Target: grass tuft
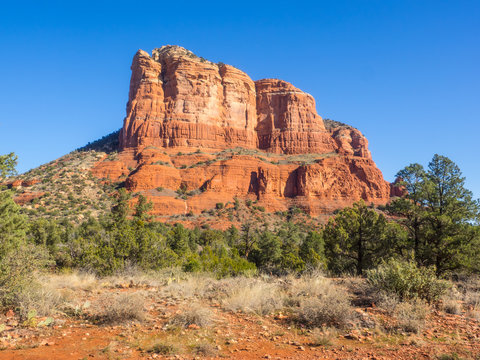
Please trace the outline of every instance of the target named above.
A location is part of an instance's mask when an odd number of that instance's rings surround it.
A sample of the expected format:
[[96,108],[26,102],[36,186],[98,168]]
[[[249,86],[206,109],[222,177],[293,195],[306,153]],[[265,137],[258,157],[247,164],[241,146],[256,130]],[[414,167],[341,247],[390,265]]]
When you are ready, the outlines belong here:
[[100,298],[93,310],[94,312],[93,316],[97,319],[99,323],[108,324],[116,324],[131,321],[142,321],[145,319],[144,306],[144,297],[137,293],[130,294],[126,293],[124,294],[114,295],[110,294],[106,294]]
[[170,324],[171,324],[187,328],[192,325],[195,325],[199,327],[206,327],[212,324],[214,316],[212,311],[208,308],[202,306],[198,304],[193,304],[188,308],[177,314],[171,319]]

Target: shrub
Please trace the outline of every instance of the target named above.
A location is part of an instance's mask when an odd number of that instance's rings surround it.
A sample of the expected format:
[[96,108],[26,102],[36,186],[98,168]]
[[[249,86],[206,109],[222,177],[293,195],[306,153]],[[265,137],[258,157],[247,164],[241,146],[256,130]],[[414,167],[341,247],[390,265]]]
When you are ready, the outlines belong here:
[[186,195],[187,191],[187,185],[183,183],[182,183],[179,189],[176,190],[178,191],[176,191],[178,195]]
[[186,261],[182,266],[182,270],[186,272],[197,272],[201,271],[202,267],[201,265],[198,257],[194,255],[192,255],[188,257]]
[[14,249],[10,250],[0,258],[0,307],[17,307],[25,304],[28,297],[33,295],[34,288],[38,285],[35,277],[35,273],[44,266],[48,264],[48,254],[42,248],[32,245],[22,245]]
[[293,320],[296,322],[311,328],[320,327],[325,325],[340,328],[346,327],[349,322],[353,320],[353,313],[347,293],[342,289],[332,284],[328,279],[316,277],[310,277],[299,281],[294,287],[293,299],[298,304],[293,310]]
[[464,299],[465,297],[465,303],[469,306],[475,309],[480,309],[480,292],[471,291],[467,291],[465,294]]
[[224,203],[223,203],[219,202],[221,203],[216,203],[216,209],[220,209],[219,210],[224,208]]
[[217,350],[212,344],[205,342],[197,344],[195,344],[192,348],[192,352],[196,355],[202,356],[205,357],[215,357],[217,354]]
[[319,346],[326,347],[331,346],[333,345],[332,340],[333,339],[337,336],[337,330],[334,328],[324,328],[326,327],[322,328],[323,329],[317,328],[313,329],[312,334],[312,340],[310,345],[313,346]]
[[431,267],[427,268],[419,268],[414,262],[391,259],[387,262],[382,263],[378,268],[367,271],[367,279],[370,284],[379,291],[396,294],[401,301],[418,298],[426,300],[429,302],[436,301],[444,294],[450,286],[449,282],[437,278],[435,274],[435,269]]
[[186,272],[199,272],[201,271],[215,274],[217,278],[221,278],[229,276],[247,275],[255,272],[256,268],[255,265],[249,262],[245,259],[239,256],[237,251],[233,250],[229,252],[223,252],[220,250],[214,252],[210,246],[206,246],[200,255],[195,254],[188,257],[186,261],[182,266],[182,269]]
[[375,302],[378,307],[384,310],[389,314],[392,315],[400,302],[399,303],[398,297],[394,294],[382,292],[378,294]]
[[460,314],[462,310],[461,306],[458,301],[458,300],[453,297],[449,296],[443,296],[441,300],[442,302],[442,308],[446,313],[453,314]]
[[474,309],[470,309],[472,310],[467,311],[466,316],[470,318],[474,319],[478,321],[480,321],[480,310]]
[[64,301],[60,293],[51,287],[39,284],[39,283],[32,284],[17,295],[17,309],[22,319],[27,318],[28,314],[34,313],[39,316],[48,316],[52,315],[60,308]]
[[143,321],[145,317],[144,312],[144,298],[137,293],[133,294],[126,293],[117,295],[107,294],[102,297],[98,302],[93,315],[98,322],[106,324],[115,324],[134,320],[139,321]]
[[425,303],[418,299],[410,302],[403,302],[398,304],[394,312],[394,315],[397,320],[396,330],[402,331],[403,332],[418,333],[424,328],[426,316],[428,312],[428,308]]
[[148,353],[152,353],[164,355],[172,355],[176,353],[177,352],[177,348],[173,345],[171,344],[167,344],[162,342],[158,342],[153,345],[149,348],[147,350]]
[[200,327],[206,327],[210,325],[213,321],[213,314],[211,310],[198,304],[193,304],[188,308],[177,314],[170,320],[170,324],[176,325],[187,328],[191,325],[196,325]]

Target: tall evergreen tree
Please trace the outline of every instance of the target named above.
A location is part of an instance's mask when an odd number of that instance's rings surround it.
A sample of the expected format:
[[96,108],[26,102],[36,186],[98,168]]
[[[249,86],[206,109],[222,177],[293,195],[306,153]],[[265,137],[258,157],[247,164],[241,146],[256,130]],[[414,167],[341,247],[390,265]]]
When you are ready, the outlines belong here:
[[465,188],[465,180],[458,166],[447,157],[435,154],[426,171],[418,164],[409,165],[398,173],[407,192],[404,198],[395,200],[388,208],[391,213],[400,217],[400,221],[409,231],[409,237],[418,263],[422,265],[435,265],[438,274],[462,268],[477,269],[479,263],[474,260],[480,250],[480,241],[478,231],[475,227],[479,220],[480,208],[478,200],[474,200],[470,191]]
[[139,195],[138,200],[135,206],[134,217],[135,219],[144,221],[152,219],[151,218],[151,217],[148,213],[153,207],[153,203],[147,199],[144,195]]
[[7,177],[12,176],[16,174],[16,170],[15,170],[17,163],[17,158],[18,158],[14,153],[10,153],[5,155],[0,155],[0,181],[4,180]]
[[306,263],[307,268],[323,268],[326,266],[325,249],[325,243],[323,237],[321,233],[314,231],[310,231],[301,244],[299,250],[299,255],[301,259]]
[[124,224],[130,212],[129,200],[131,199],[131,195],[122,187],[118,192],[116,201],[111,210],[111,216],[114,224]]
[[479,242],[472,224],[478,224],[480,213],[480,208],[478,200],[473,200],[473,194],[465,188],[465,180],[458,166],[449,158],[435,154],[428,167],[425,190],[425,203],[427,227],[425,233],[424,263],[436,265],[438,275],[449,270],[455,270],[463,266],[465,252],[469,249],[472,242]]
[[240,239],[240,243],[238,244],[238,248],[239,252],[243,257],[248,258],[250,253],[254,248],[258,240],[257,232],[258,231],[251,222],[246,222],[241,226],[242,233]]
[[279,237],[267,230],[260,234],[255,249],[253,249],[249,255],[249,259],[255,263],[257,267],[262,268],[265,270],[272,270],[279,265],[282,258],[282,243]]
[[27,225],[25,216],[20,213],[20,208],[13,200],[11,190],[5,190],[0,192],[0,257],[12,249],[17,248],[25,241]]
[[176,254],[180,256],[186,254],[189,250],[189,231],[181,224],[177,223],[168,234],[167,239],[167,244]]
[[387,245],[389,243],[387,235],[391,234],[388,223],[384,216],[379,214],[375,210],[368,208],[364,201],[360,201],[349,207],[343,209],[325,225],[323,233],[328,260],[328,265],[329,269],[337,273],[348,272],[362,275],[364,270],[372,267],[378,264],[382,258],[388,256],[389,248]]
[[425,197],[425,192],[426,172],[422,165],[415,163],[408,166],[398,172],[396,176],[401,181],[397,184],[402,187],[406,192],[405,196],[395,199],[387,206],[387,210],[391,213],[400,217],[400,221],[405,227],[409,233],[409,237],[412,243],[415,258],[420,262],[420,247],[422,239],[422,226],[425,221],[425,213],[424,209]]
[[[13,200],[12,191],[0,187],[0,257],[10,250],[19,247],[24,240],[25,242],[27,224],[26,226],[26,218],[20,212],[20,208]],[[15,168],[17,161],[17,156],[13,153],[0,156],[0,180],[15,173]]]

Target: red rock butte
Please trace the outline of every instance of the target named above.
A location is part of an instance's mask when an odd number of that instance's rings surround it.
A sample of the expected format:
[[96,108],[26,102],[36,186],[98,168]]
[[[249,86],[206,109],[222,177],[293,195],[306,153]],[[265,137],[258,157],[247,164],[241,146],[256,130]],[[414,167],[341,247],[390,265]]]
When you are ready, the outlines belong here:
[[255,200],[268,211],[285,210],[295,205],[313,215],[327,213],[362,199],[369,203],[384,204],[389,200],[392,190],[371,158],[366,138],[355,128],[331,121],[325,121],[317,114],[314,98],[287,82],[276,79],[252,80],[247,74],[232,66],[208,61],[181,47],[175,46],[163,46],[149,54],[141,49],[134,55],[126,116],[120,135],[120,150],[117,159],[100,161],[92,171],[98,178],[124,179],[128,191],[144,193],[154,204],[153,214],[160,215],[195,213],[214,207],[217,202],[233,202],[235,198]]

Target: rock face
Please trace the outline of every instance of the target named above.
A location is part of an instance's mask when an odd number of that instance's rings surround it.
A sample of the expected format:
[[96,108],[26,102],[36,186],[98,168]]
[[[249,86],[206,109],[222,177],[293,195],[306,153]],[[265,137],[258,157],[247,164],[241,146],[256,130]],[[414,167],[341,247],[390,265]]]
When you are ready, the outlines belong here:
[[197,57],[183,48],[166,46],[154,50],[152,58],[144,51],[138,51],[133,60],[127,115],[120,137],[120,145],[122,149],[134,147],[141,148],[150,145],[164,147],[197,147],[219,149],[240,146],[254,149],[258,143],[255,130],[257,122],[255,84],[245,73],[228,65],[218,65]]
[[[291,206],[302,207],[311,214],[326,213],[361,199],[378,204],[386,203],[390,199],[391,188],[371,158],[366,138],[355,128],[330,121],[326,122],[317,114],[313,97],[282,80],[272,79],[252,81],[247,74],[229,65],[212,63],[179,46],[165,46],[152,52],[152,56],[139,49],[133,60],[127,114],[120,135],[120,153],[118,159],[109,162],[101,161],[92,172],[98,177],[117,179],[126,176],[125,184],[128,190],[145,193],[155,203],[154,214],[169,215],[176,213],[197,212],[214,207],[216,202],[232,202],[234,197],[255,199],[266,206],[267,210],[284,210]],[[176,192],[179,188],[189,193],[179,196]]]
[[332,138],[325,128],[321,117],[316,113],[315,102],[312,96],[296,88],[285,81],[273,79],[264,79],[256,82],[257,100],[257,131],[259,148],[270,152],[290,154],[315,153],[322,153],[335,151],[336,147]]

